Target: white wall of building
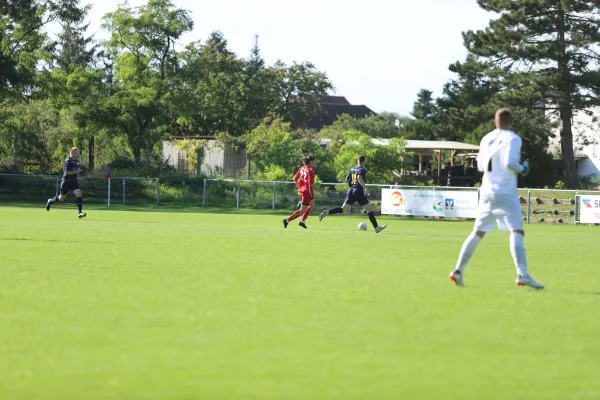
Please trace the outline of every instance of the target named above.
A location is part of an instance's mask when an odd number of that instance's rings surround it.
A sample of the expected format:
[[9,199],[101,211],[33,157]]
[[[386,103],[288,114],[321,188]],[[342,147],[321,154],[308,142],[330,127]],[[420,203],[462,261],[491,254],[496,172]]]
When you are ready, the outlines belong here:
[[[579,111],[574,114],[572,127],[573,131],[574,152],[577,160],[577,176],[581,178],[593,175],[600,175],[600,108],[596,108],[587,112]],[[559,127],[555,132],[555,138],[550,139],[549,148],[549,152],[560,158],[561,153],[560,138]]]

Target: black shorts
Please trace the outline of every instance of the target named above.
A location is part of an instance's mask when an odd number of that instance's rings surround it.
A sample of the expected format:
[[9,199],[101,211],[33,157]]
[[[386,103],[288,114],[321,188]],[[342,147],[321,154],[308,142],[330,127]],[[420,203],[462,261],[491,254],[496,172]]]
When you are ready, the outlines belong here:
[[347,193],[347,195],[344,203],[349,205],[353,205],[356,201],[360,206],[363,206],[370,203],[366,196],[363,190],[354,188],[350,188]]
[[76,182],[69,182],[61,181],[60,191],[61,195],[67,195],[69,191],[73,191],[79,189],[80,189],[80,185]]

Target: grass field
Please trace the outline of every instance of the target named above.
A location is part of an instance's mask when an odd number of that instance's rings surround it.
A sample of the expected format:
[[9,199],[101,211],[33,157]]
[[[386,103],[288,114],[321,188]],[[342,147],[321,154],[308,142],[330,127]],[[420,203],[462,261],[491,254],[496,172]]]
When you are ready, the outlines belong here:
[[506,235],[496,232],[484,240],[465,275],[467,288],[455,288],[447,278],[463,240],[472,227],[470,223],[390,219],[388,230],[378,235],[355,230],[360,217],[331,216],[321,223],[313,216],[306,231],[293,224],[284,232],[280,216],[92,210],[86,220],[78,220],[73,206],[60,205],[48,213],[43,209],[0,207],[0,400],[40,399],[502,399],[600,399],[600,295],[600,227],[532,225],[525,240],[532,275],[548,287],[542,292],[517,287]]

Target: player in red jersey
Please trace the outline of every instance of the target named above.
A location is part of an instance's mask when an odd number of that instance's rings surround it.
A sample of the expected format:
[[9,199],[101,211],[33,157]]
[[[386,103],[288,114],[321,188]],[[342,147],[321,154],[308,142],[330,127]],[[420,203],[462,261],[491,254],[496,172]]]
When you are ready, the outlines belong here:
[[283,220],[284,229],[286,228],[290,222],[302,215],[302,219],[299,223],[300,226],[306,229],[307,227],[305,223],[306,220],[315,207],[314,195],[315,189],[315,174],[313,168],[316,158],[312,155],[301,158],[304,164],[296,173],[293,179],[296,184],[301,201],[302,206],[289,217]]

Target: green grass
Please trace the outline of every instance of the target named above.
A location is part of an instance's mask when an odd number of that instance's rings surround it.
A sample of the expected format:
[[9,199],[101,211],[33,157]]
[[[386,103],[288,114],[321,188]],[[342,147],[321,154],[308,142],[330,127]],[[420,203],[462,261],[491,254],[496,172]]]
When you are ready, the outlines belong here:
[[495,231],[482,243],[465,276],[467,288],[454,288],[447,278],[465,236],[471,231],[471,223],[390,219],[388,230],[378,235],[355,230],[360,217],[331,216],[321,223],[313,216],[306,231],[293,224],[284,232],[279,216],[90,210],[87,220],[78,220],[73,206],[57,205],[49,214],[43,209],[0,207],[0,399],[162,399],[599,399],[600,343],[598,316],[600,301],[600,272],[598,268],[600,230],[596,227],[533,225],[527,228],[526,244],[532,275],[548,287],[542,293],[513,285],[515,276],[506,235]]

